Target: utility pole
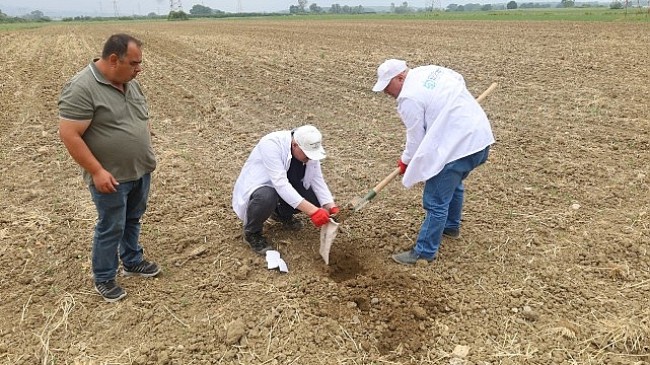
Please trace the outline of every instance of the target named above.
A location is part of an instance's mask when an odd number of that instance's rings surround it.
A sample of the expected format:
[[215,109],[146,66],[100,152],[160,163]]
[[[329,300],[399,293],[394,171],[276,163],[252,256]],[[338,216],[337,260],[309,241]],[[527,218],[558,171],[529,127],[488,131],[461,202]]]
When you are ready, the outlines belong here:
[[117,0],[113,0],[114,15],[115,17],[119,17],[119,13],[118,8]]
[[170,0],[170,12],[177,11],[182,11],[182,5],[181,0]]
[[242,13],[243,11],[242,2],[241,0],[237,0],[237,7],[236,9],[237,13]]

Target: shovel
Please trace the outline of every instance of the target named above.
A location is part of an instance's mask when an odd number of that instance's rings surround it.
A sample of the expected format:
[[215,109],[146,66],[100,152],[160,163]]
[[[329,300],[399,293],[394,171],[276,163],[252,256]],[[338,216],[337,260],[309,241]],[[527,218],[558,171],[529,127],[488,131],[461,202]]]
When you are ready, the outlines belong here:
[[[394,170],[372,189],[368,191],[364,197],[356,197],[348,204],[347,209],[342,209],[334,218],[339,224],[346,220],[349,216],[363,208],[370,201],[389,183],[397,176],[400,174],[400,168],[398,167]],[[479,103],[483,100],[498,86],[497,83],[493,83],[476,99]]]
[[320,245],[319,252],[326,265],[329,265],[329,254],[333,241],[336,236],[339,226],[343,221],[353,213],[359,210],[371,200],[390,182],[398,175],[400,174],[400,169],[398,166],[396,169],[372,189],[362,198],[356,197],[350,202],[347,209],[342,209],[336,216],[332,216],[329,223],[321,227],[320,238]]

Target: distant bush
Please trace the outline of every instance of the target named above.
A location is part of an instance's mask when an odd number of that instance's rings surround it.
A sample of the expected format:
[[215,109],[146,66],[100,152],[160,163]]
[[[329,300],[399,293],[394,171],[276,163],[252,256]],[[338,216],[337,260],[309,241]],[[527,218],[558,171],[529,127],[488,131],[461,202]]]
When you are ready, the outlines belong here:
[[610,9],[623,9],[624,7],[623,3],[619,1],[615,1],[610,4]]
[[531,2],[527,3],[523,3],[519,5],[520,10],[521,9],[532,8],[550,8],[551,6],[551,4],[547,3],[538,3]]
[[167,18],[169,20],[175,21],[178,20],[189,20],[189,18],[187,14],[181,10],[182,11],[170,11],[170,12]]
[[28,20],[23,18],[17,17],[10,17],[5,14],[1,14],[3,15],[0,15],[0,23],[25,23],[30,21]]

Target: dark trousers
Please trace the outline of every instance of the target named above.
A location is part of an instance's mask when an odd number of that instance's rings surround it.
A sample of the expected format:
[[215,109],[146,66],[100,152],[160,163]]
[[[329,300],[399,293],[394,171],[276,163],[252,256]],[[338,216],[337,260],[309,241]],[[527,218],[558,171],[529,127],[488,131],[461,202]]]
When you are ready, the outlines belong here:
[[[244,232],[248,234],[253,233],[261,233],[263,228],[264,223],[274,212],[279,220],[288,220],[299,211],[281,199],[273,187],[264,186],[255,190],[251,195],[247,209],[246,220],[244,227]],[[312,189],[305,189],[302,180],[304,176],[305,169],[302,163],[294,163],[298,160],[293,159],[287,175],[289,181],[296,191],[305,199],[316,206],[320,206],[317,198]]]
[[[300,211],[295,209],[281,199],[273,187],[264,186],[257,189],[252,193],[248,204],[246,222],[244,226],[244,230],[246,234],[255,233],[261,233],[262,231],[264,222],[274,213],[277,215],[278,219],[283,220],[290,219],[292,215]],[[314,205],[319,206],[319,203],[312,189],[296,189],[303,197]]]

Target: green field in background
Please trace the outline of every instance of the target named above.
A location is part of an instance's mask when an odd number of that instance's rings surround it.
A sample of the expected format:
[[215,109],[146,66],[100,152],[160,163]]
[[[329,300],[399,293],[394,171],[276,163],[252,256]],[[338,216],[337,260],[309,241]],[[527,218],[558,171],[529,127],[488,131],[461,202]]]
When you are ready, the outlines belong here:
[[509,21],[587,21],[610,22],[636,22],[643,21],[650,22],[650,14],[648,10],[643,8],[627,9],[591,8],[539,8],[537,9],[520,9],[510,10],[445,12],[441,11],[425,13],[393,14],[336,15],[338,14],[293,16],[289,18],[316,19],[347,19],[351,20],[372,19],[405,19],[458,20],[486,20]]
[[0,31],[6,31],[22,29],[29,29],[41,27],[51,23],[37,22],[14,23],[4,23],[0,22]]

